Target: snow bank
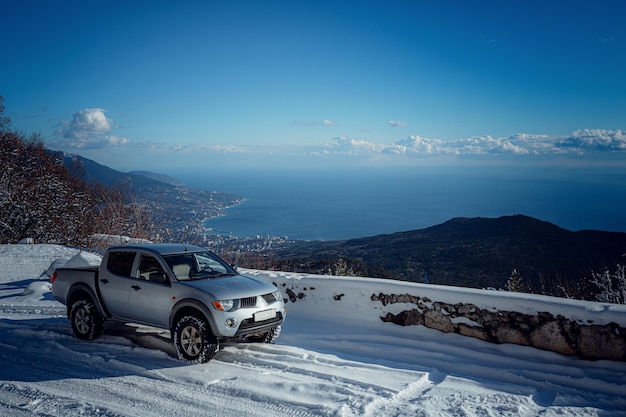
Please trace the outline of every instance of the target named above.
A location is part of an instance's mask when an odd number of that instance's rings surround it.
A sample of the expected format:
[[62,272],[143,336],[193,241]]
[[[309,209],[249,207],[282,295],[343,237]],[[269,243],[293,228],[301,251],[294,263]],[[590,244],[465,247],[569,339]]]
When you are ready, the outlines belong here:
[[78,253],[79,249],[50,244],[20,244],[16,245],[0,245],[0,270],[2,274],[0,277],[0,282],[12,282],[46,275],[51,264],[58,259],[68,259]]
[[[510,292],[484,290],[356,277],[336,277],[302,274],[245,270],[246,274],[255,275],[271,282],[283,289],[292,303],[309,303],[312,298],[325,300],[322,308],[313,314],[317,316],[332,312],[336,315],[337,305],[341,306],[342,314],[356,313],[348,320],[382,320],[393,324],[413,327],[424,326],[448,333],[455,333],[499,344],[512,343],[590,359],[626,360],[626,306]],[[327,287],[333,288],[334,293],[328,293]],[[341,287],[341,292],[337,292],[337,286]]]
[[[349,302],[357,317],[362,313],[358,310],[365,304],[373,304],[372,295],[385,294],[408,294],[447,304],[472,304],[486,311],[511,311],[529,315],[536,315],[541,312],[549,312],[556,316],[562,316],[573,321],[603,325],[613,323],[626,327],[626,305],[593,302],[522,293],[486,290],[449,286],[445,286],[361,277],[339,277],[271,271],[263,271],[239,268],[241,273],[256,276],[278,284],[293,291],[315,293],[311,288],[324,292],[328,282],[340,279],[340,286],[345,294],[341,297],[344,302]],[[396,314],[406,308],[415,308],[412,303],[384,306],[383,310]],[[331,296],[340,294],[325,294]],[[356,300],[357,294],[361,294]]]
[[[20,247],[0,248],[0,415],[69,417],[89,415],[162,417],[167,415],[188,416],[202,415],[311,417],[316,416],[470,416],[621,417],[626,409],[626,362],[588,361],[518,345],[496,345],[456,334],[444,333],[421,326],[404,327],[381,321],[380,316],[401,311],[405,306],[371,301],[371,294],[419,292],[435,299],[437,294],[420,285],[373,279],[313,276],[269,271],[240,270],[275,283],[286,293],[292,293],[296,302],[289,302],[286,322],[276,344],[225,343],[210,364],[188,365],[177,360],[168,332],[143,326],[107,323],[103,337],[91,343],[74,338],[64,307],[50,297],[46,279],[39,279],[43,257],[48,265],[56,258],[70,258],[79,252],[62,248],[40,247],[44,254],[22,251],[31,244]],[[432,289],[473,302],[479,295],[463,289]],[[540,299],[533,309],[553,310],[548,299]],[[523,309],[523,298],[505,297],[513,307]],[[28,270],[30,275],[15,283],[13,277]],[[491,293],[500,301],[507,294]],[[594,309],[581,309],[586,314]]]

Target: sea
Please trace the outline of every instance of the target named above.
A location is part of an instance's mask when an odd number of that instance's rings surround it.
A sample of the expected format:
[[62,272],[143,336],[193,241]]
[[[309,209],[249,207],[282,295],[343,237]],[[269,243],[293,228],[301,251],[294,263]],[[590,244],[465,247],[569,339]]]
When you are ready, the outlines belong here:
[[626,232],[626,169],[621,167],[606,168],[592,167],[526,167],[426,166],[422,167],[376,168],[288,169],[266,167],[258,169],[248,169],[237,167],[215,169],[201,168],[181,170],[169,174],[185,182],[190,187],[236,194],[244,198],[241,203],[226,210],[224,215],[204,222],[211,234],[239,237],[276,236],[299,240],[340,240],[421,229],[440,224],[455,217],[496,217],[521,214],[533,217],[573,231],[585,229]]

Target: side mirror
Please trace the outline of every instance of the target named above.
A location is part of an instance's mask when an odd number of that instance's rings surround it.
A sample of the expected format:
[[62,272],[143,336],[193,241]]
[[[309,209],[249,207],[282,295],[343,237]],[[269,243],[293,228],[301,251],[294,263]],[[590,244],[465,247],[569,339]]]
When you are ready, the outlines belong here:
[[236,272],[238,269],[238,265],[236,264],[231,264],[231,266]]

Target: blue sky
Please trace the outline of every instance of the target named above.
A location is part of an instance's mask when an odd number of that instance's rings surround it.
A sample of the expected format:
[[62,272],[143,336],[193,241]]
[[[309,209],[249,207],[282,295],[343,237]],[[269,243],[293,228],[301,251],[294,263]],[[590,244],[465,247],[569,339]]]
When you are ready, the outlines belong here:
[[49,148],[78,153],[120,170],[149,169],[154,163],[188,167],[216,160],[246,164],[416,164],[464,161],[591,161],[602,164],[621,165],[626,155],[626,2],[597,0],[581,1],[264,1],[114,1],[110,2],[3,0],[0,18],[0,37],[3,41],[0,92],[14,128],[27,132],[41,132]]

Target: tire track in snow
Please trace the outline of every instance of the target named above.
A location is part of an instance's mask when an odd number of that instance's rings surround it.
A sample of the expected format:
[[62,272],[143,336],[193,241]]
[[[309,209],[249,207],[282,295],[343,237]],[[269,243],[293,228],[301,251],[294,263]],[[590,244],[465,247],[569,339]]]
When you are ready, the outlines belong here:
[[219,362],[200,365],[189,365],[171,358],[164,351],[145,349],[116,334],[106,334],[98,341],[86,342],[73,337],[65,320],[57,318],[39,318],[23,320],[1,320],[0,325],[0,340],[2,340],[0,376],[0,415],[70,416],[89,415],[106,417],[129,416],[196,416],[201,415],[242,416],[288,416],[305,417],[327,414],[327,408],[312,406],[300,399],[285,402],[280,393],[269,396],[263,391],[257,393],[247,388],[258,384],[258,376],[265,371],[253,368],[243,371],[240,366]]
[[365,408],[364,417],[371,416],[391,415],[396,416],[408,415],[417,417],[429,415],[424,410],[421,399],[431,390],[439,384],[445,379],[446,375],[435,371],[423,374],[420,378],[415,381],[408,383],[405,387],[398,391],[387,397],[377,397]]
[[25,316],[34,316],[57,317],[66,317],[66,308],[60,305],[40,306],[16,305],[6,305],[0,304],[0,318],[7,318],[18,315]]
[[[3,393],[2,397],[4,402],[0,404],[0,409],[6,409],[8,413],[3,415],[17,416],[21,415],[28,416],[54,416],[63,415],[69,417],[80,416],[117,417],[122,417],[125,415],[107,409],[101,406],[93,406],[83,401],[79,401],[75,399],[63,397],[59,397],[56,393],[51,395],[34,388],[22,385],[23,384],[1,383],[0,389]],[[6,403],[8,397],[13,401]]]
[[430,374],[417,371],[393,370],[391,378],[389,368],[383,366],[341,359],[333,355],[317,354],[298,348],[273,345],[250,345],[230,346],[217,360],[224,360],[248,368],[265,368],[267,373],[276,373],[284,382],[276,387],[282,389],[286,386],[301,386],[300,391],[309,392],[324,392],[324,399],[312,399],[308,402],[325,401],[334,409],[339,410],[339,416],[360,416],[397,415],[396,411],[390,414],[389,410],[404,411],[411,410],[412,415],[419,410],[419,405],[409,403],[415,398],[420,396],[437,383],[438,378],[442,380],[445,376],[437,377]]

